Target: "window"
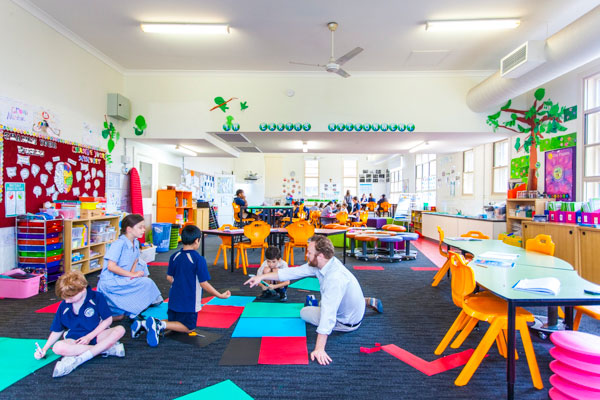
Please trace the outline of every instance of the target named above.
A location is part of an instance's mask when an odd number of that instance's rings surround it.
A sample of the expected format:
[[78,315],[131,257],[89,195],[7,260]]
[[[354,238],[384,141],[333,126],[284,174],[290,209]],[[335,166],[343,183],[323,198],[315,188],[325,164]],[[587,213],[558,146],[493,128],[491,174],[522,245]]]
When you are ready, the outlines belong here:
[[357,178],[358,174],[357,161],[355,160],[343,160],[343,191],[344,197],[348,189],[352,196],[358,196],[357,185]]
[[493,146],[493,179],[492,194],[506,194],[508,187],[508,163],[509,165],[508,153],[509,143],[507,139],[499,142],[495,142]]
[[305,197],[310,198],[317,198],[319,195],[319,160],[305,160],[305,170],[304,189]]
[[584,100],[584,175],[583,180],[584,194],[584,201],[594,198],[600,197],[600,73],[589,78],[585,79],[584,85],[585,89]]
[[467,151],[463,152],[463,188],[462,195],[474,195],[474,152],[472,149]]
[[389,200],[391,204],[397,204],[399,200],[400,194],[403,193],[402,180],[402,166],[392,169],[390,172],[390,183],[391,183]]
[[436,202],[436,154],[417,154],[415,162],[416,166],[416,193],[420,194],[423,202],[428,204],[428,206],[435,206]]

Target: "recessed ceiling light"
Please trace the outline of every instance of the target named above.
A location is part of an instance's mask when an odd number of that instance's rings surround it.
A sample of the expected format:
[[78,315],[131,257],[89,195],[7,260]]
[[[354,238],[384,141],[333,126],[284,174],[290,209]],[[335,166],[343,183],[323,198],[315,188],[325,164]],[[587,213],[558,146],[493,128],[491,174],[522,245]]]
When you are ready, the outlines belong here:
[[196,152],[189,149],[185,147],[180,145],[176,145],[175,150],[179,151],[179,152],[189,156],[198,156],[198,154]]
[[520,24],[520,19],[481,19],[477,20],[455,20],[433,21],[427,21],[425,28],[428,31],[471,31],[476,30],[480,31],[485,30],[513,29],[518,27]]
[[226,34],[230,33],[229,25],[225,24],[202,24],[180,23],[142,23],[141,28],[144,32],[149,33],[169,34],[186,35],[205,35]]

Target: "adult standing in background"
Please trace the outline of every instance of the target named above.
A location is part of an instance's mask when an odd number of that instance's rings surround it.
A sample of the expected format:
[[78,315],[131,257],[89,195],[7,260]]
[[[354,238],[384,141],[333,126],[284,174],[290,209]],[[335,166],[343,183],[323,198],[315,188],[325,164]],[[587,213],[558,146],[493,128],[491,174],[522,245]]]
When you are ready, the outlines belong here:
[[350,190],[347,190],[346,194],[344,197],[344,201],[348,210],[349,214],[351,211],[352,199],[352,195],[350,194]]

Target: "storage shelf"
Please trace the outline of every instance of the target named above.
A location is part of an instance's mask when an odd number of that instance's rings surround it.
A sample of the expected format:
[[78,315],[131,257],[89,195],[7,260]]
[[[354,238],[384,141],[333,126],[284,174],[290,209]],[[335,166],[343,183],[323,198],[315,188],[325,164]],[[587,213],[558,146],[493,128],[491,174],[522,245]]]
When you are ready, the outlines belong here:
[[116,240],[110,240],[112,241],[108,241],[95,243],[90,244],[88,247],[94,247],[100,245],[112,243]]
[[506,216],[507,220],[509,219],[522,220],[531,220],[534,218],[530,217],[523,217],[509,216],[511,217],[507,217]]
[[88,273],[91,273],[102,270],[102,267],[98,267],[100,268],[96,268],[89,271]]
[[540,200],[542,200],[546,201],[550,199],[542,198],[535,198],[533,199],[507,199],[507,202],[532,202]]

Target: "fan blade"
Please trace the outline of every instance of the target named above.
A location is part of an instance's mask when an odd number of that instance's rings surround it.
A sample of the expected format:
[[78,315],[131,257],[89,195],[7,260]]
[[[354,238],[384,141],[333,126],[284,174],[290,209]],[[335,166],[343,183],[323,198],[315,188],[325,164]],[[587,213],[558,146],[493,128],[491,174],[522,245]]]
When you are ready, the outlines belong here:
[[345,78],[350,77],[350,74],[341,68],[334,72],[337,74]]
[[289,61],[290,64],[300,65],[311,66],[321,67],[325,67],[325,65],[315,64],[305,63],[299,62]]
[[339,65],[342,65],[352,58],[361,53],[364,49],[360,47],[356,47],[356,48],[347,53],[336,60],[335,63]]

